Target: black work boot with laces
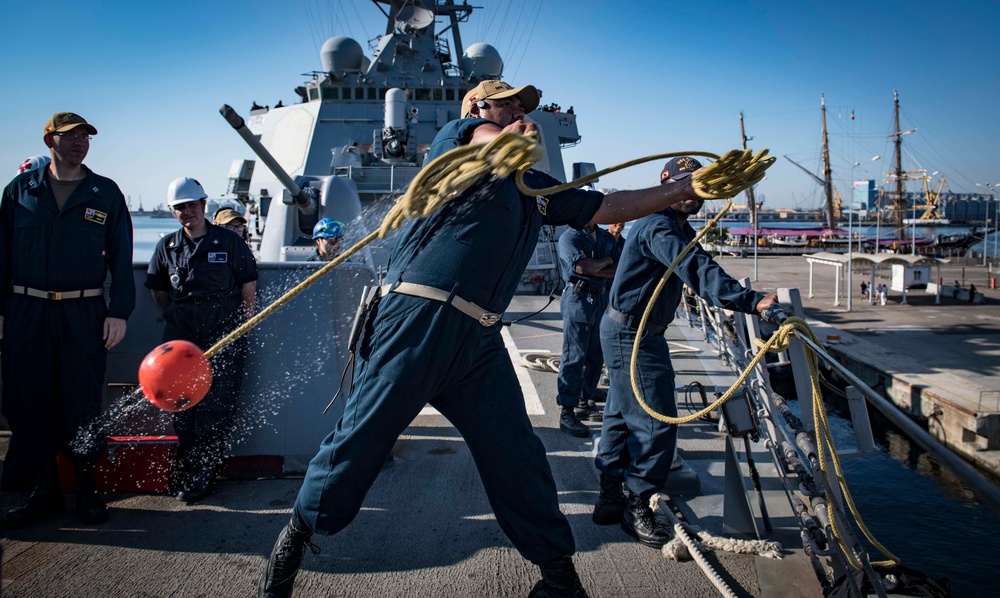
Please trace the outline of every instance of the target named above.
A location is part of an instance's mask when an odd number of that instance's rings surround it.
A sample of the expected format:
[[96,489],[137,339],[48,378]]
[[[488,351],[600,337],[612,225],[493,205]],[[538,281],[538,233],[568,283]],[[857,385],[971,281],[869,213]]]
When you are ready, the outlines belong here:
[[658,521],[657,521],[647,499],[630,492],[628,501],[628,505],[623,514],[621,522],[622,530],[644,545],[656,548],[660,548],[665,544],[670,541],[671,537],[669,529]]
[[598,525],[610,525],[620,522],[628,504],[628,500],[624,492],[622,482],[611,479],[605,474],[600,475],[600,494],[592,515],[593,522]]
[[596,422],[599,423],[603,421],[603,413],[602,409],[598,407],[596,403],[593,399],[589,400],[580,399],[578,406],[574,409],[574,413],[581,422],[586,421]]
[[313,532],[301,524],[296,522],[296,517],[294,513],[288,524],[282,529],[272,550],[267,564],[260,577],[257,590],[257,598],[286,598],[292,596],[293,585],[301,564],[307,547],[316,555],[320,549],[310,541]]
[[560,429],[564,432],[573,436],[584,438],[590,436],[590,430],[579,420],[574,412],[574,408],[569,406],[561,406],[560,425]]
[[588,595],[582,586],[570,556],[562,556],[539,565],[542,578],[529,593],[528,598],[588,598]]
[[51,467],[46,467],[38,475],[35,487],[24,504],[7,512],[4,517],[4,525],[10,529],[25,527],[35,524],[50,515],[62,511],[65,505],[62,491],[59,484],[54,461]]
[[177,494],[178,500],[192,504],[200,501],[209,496],[213,493],[216,473],[216,467],[213,465],[200,465],[192,469],[187,485]]
[[77,464],[75,468],[76,480],[75,488],[76,492],[76,512],[80,521],[86,524],[98,524],[106,522],[109,518],[109,512],[106,505],[96,491],[95,469],[93,464]]

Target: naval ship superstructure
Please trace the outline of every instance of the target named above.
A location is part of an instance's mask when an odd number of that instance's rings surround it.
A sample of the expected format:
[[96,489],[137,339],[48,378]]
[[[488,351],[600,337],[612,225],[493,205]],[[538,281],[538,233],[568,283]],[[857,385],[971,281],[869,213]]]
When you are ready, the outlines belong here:
[[[387,17],[386,33],[373,40],[373,54],[367,57],[359,41],[339,36],[326,40],[320,53],[322,69],[295,90],[300,101],[294,105],[253,109],[246,120],[248,130],[272,156],[274,160],[311,198],[298,200],[280,181],[282,175],[248,161],[236,161],[230,176],[230,190],[257,220],[251,223],[259,235],[259,252],[262,262],[301,260],[312,252],[311,230],[320,218],[330,217],[349,223],[346,247],[378,226],[397,195],[401,194],[423,165],[427,151],[437,132],[449,121],[459,118],[463,96],[482,80],[503,78],[504,62],[496,48],[484,42],[463,48],[460,30],[475,8],[448,0],[382,0],[376,3]],[[575,114],[537,110],[526,117],[538,125],[546,157],[535,166],[565,183],[566,173],[560,150],[580,142]],[[554,247],[540,249],[532,263],[535,284],[554,276]],[[375,267],[385,264],[392,240],[375,241],[368,249]],[[541,241],[554,241],[554,231],[547,231]],[[530,271],[525,278],[525,291],[532,288]]]
[[[369,59],[357,41],[342,36],[328,39],[321,50],[322,69],[297,89],[299,103],[251,110],[245,117],[227,105],[220,112],[257,155],[257,160],[237,160],[231,169],[227,201],[237,200],[245,207],[258,257],[258,305],[269,305],[324,264],[306,261],[315,254],[311,230],[320,219],[329,217],[348,223],[344,246],[349,247],[380,225],[383,216],[420,170],[436,133],[449,121],[459,118],[463,96],[483,80],[503,77],[503,62],[494,46],[479,42],[463,50],[459,29],[474,8],[451,0],[395,0],[376,2],[386,15],[387,24]],[[301,473],[342,412],[344,400],[331,401],[349,364],[352,321],[365,287],[378,284],[394,240],[389,238],[370,244],[293,299],[293,304],[275,311],[248,334],[252,348],[246,362],[241,400],[244,409],[229,460],[235,471],[272,474]],[[147,293],[138,293],[136,308],[128,322],[129,335],[109,353],[105,397],[111,436],[171,435],[170,419],[138,399],[136,373],[142,360],[162,339],[163,317]],[[567,179],[560,148],[580,141],[574,115],[536,110],[527,117],[537,123],[546,157],[535,166],[563,182]],[[524,294],[549,293],[556,283],[555,230],[545,230],[519,289]],[[132,265],[137,289],[143,287],[147,263]],[[434,30],[439,23],[451,36],[450,42]],[[214,361],[225,362],[225,352]]]

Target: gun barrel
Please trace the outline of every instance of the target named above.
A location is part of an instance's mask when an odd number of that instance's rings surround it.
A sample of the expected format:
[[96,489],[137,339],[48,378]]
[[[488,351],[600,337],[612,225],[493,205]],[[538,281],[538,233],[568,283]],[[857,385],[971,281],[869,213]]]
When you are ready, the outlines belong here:
[[305,213],[310,213],[315,210],[315,204],[312,194],[304,191],[278,163],[271,153],[266,149],[247,127],[243,118],[230,105],[223,105],[219,112],[244,140],[261,160],[289,192],[294,203]]

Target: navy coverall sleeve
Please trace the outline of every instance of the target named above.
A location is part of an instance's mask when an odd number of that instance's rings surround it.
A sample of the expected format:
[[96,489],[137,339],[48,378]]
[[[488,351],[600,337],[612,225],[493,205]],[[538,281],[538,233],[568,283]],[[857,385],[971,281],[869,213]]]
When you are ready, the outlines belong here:
[[557,251],[563,273],[564,279],[568,281],[570,277],[576,274],[574,268],[576,263],[582,258],[587,257],[586,252],[586,248],[577,242],[581,237],[568,231],[560,235],[557,246]]
[[236,281],[240,286],[258,280],[259,276],[256,266],[256,262],[249,247],[244,242],[235,246],[239,253],[235,257],[233,265],[233,273]]
[[13,218],[14,212],[12,204],[15,200],[12,191],[14,181],[4,189],[0,203],[0,316],[4,315],[4,309],[8,299],[11,295],[12,275],[11,255],[12,251]]
[[[756,304],[765,296],[760,293],[744,288],[740,283],[725,272],[704,249],[697,245],[680,262],[674,272],[695,294],[719,307],[747,313],[754,313]],[[678,232],[669,228],[662,228],[654,234],[650,248],[657,260],[668,266],[672,263],[688,243]]]
[[[545,206],[543,217],[544,224],[553,225],[568,225],[575,229],[583,229],[591,220],[603,201],[604,195],[599,192],[574,188],[553,194],[545,198],[539,198],[538,202],[543,202]],[[524,182],[530,189],[542,189],[562,184],[558,179],[540,171],[530,169],[525,173]]]
[[112,180],[101,177],[102,183],[110,186],[115,208],[114,220],[106,235],[106,249],[109,271],[112,278],[110,288],[110,302],[108,310],[108,317],[127,319],[134,309],[136,300],[136,291],[132,268],[133,233],[131,220],[126,201],[118,186]]
[[176,235],[170,235],[160,239],[155,248],[147,268],[147,275],[145,283],[146,287],[152,290],[169,291],[170,287],[168,272],[168,266],[165,254],[165,245],[168,239],[172,238]]

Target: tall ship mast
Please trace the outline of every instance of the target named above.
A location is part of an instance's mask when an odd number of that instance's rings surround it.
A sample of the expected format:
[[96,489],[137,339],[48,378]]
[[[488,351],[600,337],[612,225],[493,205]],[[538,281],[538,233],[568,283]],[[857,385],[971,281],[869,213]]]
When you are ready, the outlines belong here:
[[904,131],[900,131],[899,104],[898,90],[894,89],[894,117],[895,131],[887,136],[894,141],[894,170],[887,174],[886,183],[895,183],[895,190],[889,193],[889,197],[891,205],[891,216],[890,221],[895,231],[896,238],[904,241],[907,237],[907,228],[904,223],[907,206],[905,187],[905,182],[910,175],[918,174],[921,179],[926,177],[926,171],[903,171],[902,164],[901,142],[903,136],[915,132],[915,128]]
[[831,230],[835,228],[837,223],[837,213],[839,210],[835,209],[832,180],[832,172],[830,161],[826,119],[825,96],[821,94],[822,136],[822,153],[824,169],[824,177],[823,182],[826,204],[827,226]]

